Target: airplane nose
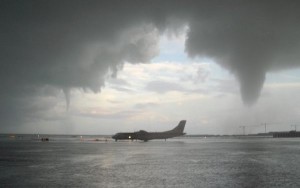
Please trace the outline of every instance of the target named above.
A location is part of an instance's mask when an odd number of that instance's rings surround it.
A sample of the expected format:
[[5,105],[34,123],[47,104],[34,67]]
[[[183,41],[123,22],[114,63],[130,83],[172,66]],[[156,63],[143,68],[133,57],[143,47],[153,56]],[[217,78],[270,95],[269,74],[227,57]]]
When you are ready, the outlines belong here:
[[112,138],[115,139],[116,135],[113,135]]

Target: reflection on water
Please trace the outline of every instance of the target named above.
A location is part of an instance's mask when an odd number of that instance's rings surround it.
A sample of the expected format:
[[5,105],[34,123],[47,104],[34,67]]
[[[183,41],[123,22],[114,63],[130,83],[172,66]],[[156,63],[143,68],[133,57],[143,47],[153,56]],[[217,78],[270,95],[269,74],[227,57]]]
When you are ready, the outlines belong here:
[[192,138],[171,139],[167,141],[133,142],[109,142],[78,141],[78,137],[73,138],[59,139],[50,138],[50,142],[40,142],[27,139],[20,140],[0,139],[0,181],[2,186],[25,187],[55,187],[59,186],[76,187],[300,187],[300,157],[300,139],[275,139],[271,138],[247,139],[230,139],[214,138],[202,139]]

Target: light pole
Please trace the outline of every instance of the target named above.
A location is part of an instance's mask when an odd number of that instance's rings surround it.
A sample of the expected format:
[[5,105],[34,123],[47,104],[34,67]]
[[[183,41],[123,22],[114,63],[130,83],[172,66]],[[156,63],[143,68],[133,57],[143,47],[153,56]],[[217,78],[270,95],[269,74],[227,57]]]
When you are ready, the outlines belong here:
[[265,129],[265,133],[267,133],[267,123],[262,123],[263,126],[264,124]]
[[245,130],[246,126],[240,126],[240,128],[243,128],[243,135],[245,135]]
[[300,126],[300,125],[299,125],[293,124],[295,125],[291,125],[291,127],[295,127],[295,133],[297,130],[297,126]]

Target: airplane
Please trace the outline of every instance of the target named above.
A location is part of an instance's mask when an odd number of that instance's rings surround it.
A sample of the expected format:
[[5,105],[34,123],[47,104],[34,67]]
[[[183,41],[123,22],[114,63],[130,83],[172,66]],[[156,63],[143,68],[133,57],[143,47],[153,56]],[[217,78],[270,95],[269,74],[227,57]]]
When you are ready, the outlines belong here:
[[115,141],[122,140],[142,140],[146,142],[146,141],[154,139],[165,139],[165,141],[169,138],[185,135],[183,132],[186,122],[186,120],[181,120],[177,126],[173,129],[168,131],[160,132],[149,132],[142,130],[141,130],[137,132],[130,132],[118,133],[112,136],[113,139],[115,139]]

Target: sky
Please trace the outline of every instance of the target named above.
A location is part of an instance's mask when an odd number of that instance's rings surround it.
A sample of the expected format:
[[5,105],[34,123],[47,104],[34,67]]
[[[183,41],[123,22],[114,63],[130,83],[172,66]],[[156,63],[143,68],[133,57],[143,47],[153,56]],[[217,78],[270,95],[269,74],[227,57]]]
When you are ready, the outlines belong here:
[[136,1],[46,1],[27,1],[1,0],[0,13],[1,29],[0,42],[0,82],[1,86],[0,109],[0,133],[103,134],[143,130],[152,131],[162,131],[174,128],[182,118],[187,120],[185,132],[189,134],[243,134],[242,126],[246,126],[246,134],[264,132],[267,123],[267,131],[288,131],[296,128],[292,125],[300,125],[300,98],[300,63],[299,59],[300,41],[300,27],[298,23],[300,4],[296,1],[240,1],[236,0],[214,1]]

